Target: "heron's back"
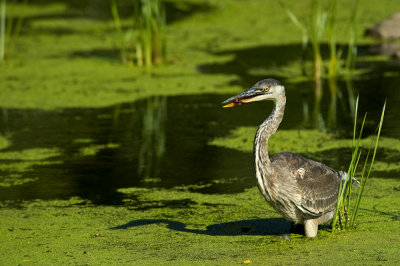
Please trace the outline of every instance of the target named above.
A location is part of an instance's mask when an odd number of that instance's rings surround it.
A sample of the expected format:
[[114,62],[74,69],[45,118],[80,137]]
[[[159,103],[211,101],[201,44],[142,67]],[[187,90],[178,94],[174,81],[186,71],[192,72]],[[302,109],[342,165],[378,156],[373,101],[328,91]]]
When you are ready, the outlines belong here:
[[270,180],[277,189],[273,189],[271,199],[276,202],[272,205],[281,213],[289,219],[293,221],[298,222],[307,217],[317,217],[333,211],[335,209],[340,178],[338,172],[323,164],[293,153],[287,152],[282,152],[271,157],[271,165],[273,168],[274,175]]

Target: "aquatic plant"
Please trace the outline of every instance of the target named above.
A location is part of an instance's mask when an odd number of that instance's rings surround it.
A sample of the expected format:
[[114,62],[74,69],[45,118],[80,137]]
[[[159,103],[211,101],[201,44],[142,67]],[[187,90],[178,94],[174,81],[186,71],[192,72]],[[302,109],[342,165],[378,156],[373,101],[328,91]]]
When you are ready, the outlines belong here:
[[[6,48],[12,38],[16,38],[19,34],[21,30],[24,18],[24,13],[20,10],[24,10],[23,6],[20,6],[14,10],[18,10],[17,15],[11,15],[7,16],[7,0],[1,0],[0,5],[0,62],[4,61],[6,53]],[[25,0],[22,5],[26,6],[28,0]]]
[[165,38],[163,34],[165,23],[165,12],[163,8],[161,0],[143,0],[139,1],[135,1],[136,5],[135,10],[136,10],[135,17],[136,18],[139,31],[138,41],[136,45],[136,56],[137,64],[149,66],[153,64],[153,63],[158,64],[162,62],[165,55]]
[[330,57],[328,71],[328,75],[330,79],[335,79],[337,74],[338,62],[338,54],[340,54],[341,53],[337,50],[336,41],[336,0],[331,0],[329,6],[328,16],[327,31],[329,43]]
[[322,96],[321,79],[323,71],[323,62],[320,48],[322,39],[326,24],[327,13],[321,9],[320,1],[316,0],[313,0],[311,5],[312,12],[311,19],[309,23],[309,31],[310,37],[313,53],[313,71],[315,83],[315,94],[318,99]]
[[165,22],[165,12],[163,4],[161,0],[139,0],[133,1],[134,7],[133,22],[129,28],[124,32],[121,25],[121,21],[118,10],[117,0],[111,0],[111,9],[114,21],[115,27],[119,36],[119,48],[122,61],[129,64],[133,63],[138,66],[150,66],[154,64],[159,64],[163,62],[165,57],[165,51],[166,43],[164,34]]
[[[311,15],[309,21],[303,21],[299,18],[282,2],[280,2],[282,7],[283,7],[291,20],[302,32],[302,46],[303,54],[305,56],[309,40],[311,43],[313,58],[313,66],[312,77],[314,81],[314,88],[315,104],[313,110],[313,126],[322,130],[325,131],[325,123],[321,115],[320,108],[320,104],[323,92],[322,86],[323,66],[323,59],[321,53],[321,45],[324,33],[326,29],[328,13],[322,9],[320,1],[316,0],[311,0]],[[305,74],[304,65],[302,65],[303,74]]]
[[346,56],[345,69],[347,70],[348,78],[351,78],[353,71],[355,67],[355,63],[357,54],[357,49],[356,28],[356,18],[359,0],[356,0],[352,10],[352,13],[350,21],[350,27],[348,45],[347,58]]
[[128,63],[129,59],[128,58],[127,49],[127,45],[128,41],[126,39],[124,35],[125,35],[122,29],[121,22],[118,10],[117,1],[118,0],[111,0],[111,11],[113,16],[114,24],[115,27],[117,31],[119,42],[118,40],[118,44],[120,52],[121,59],[123,63]]
[[[348,23],[349,32],[347,56],[342,59],[343,49],[337,43],[336,35],[337,33],[336,27],[337,21],[337,0],[331,0],[324,5],[322,1],[312,0],[310,8],[311,13],[308,19],[302,19],[298,17],[281,1],[281,5],[288,15],[290,19],[302,33],[302,55],[304,56],[310,47],[312,51],[312,73],[310,76],[314,81],[313,91],[315,100],[312,114],[313,118],[312,122],[312,126],[322,131],[334,128],[336,124],[336,115],[337,101],[339,88],[337,82],[338,75],[347,80],[346,84],[350,85],[357,55],[356,36],[356,17],[358,6],[358,0],[353,5],[350,19]],[[322,78],[327,76],[331,97],[328,114],[327,122],[326,124],[320,110],[320,105],[323,94],[323,87]],[[348,89],[349,107],[352,115],[354,110],[355,97],[353,91]],[[328,40],[329,54],[329,58],[323,58],[321,51],[324,40]],[[306,74],[304,63],[301,65],[303,74]],[[312,43],[308,48],[308,42]],[[302,63],[306,60],[303,58]]]
[[279,2],[284,9],[293,23],[301,30],[302,34],[302,43],[303,53],[307,48],[309,40],[311,43],[313,54],[313,77],[316,83],[316,88],[322,87],[318,83],[320,84],[323,71],[323,62],[320,48],[322,39],[326,26],[327,12],[322,9],[319,1],[313,0],[311,3],[311,15],[309,20],[307,21],[302,20],[298,17],[282,2]]
[[0,7],[0,62],[4,60],[5,52],[5,35],[6,17],[6,0],[1,0]]
[[309,40],[309,36],[307,27],[306,27],[305,23],[301,22],[293,12],[281,1],[280,3],[281,7],[285,10],[288,16],[295,25],[299,28],[302,33],[302,58],[301,62],[302,72],[304,76],[306,73],[304,64],[306,52]]
[[347,173],[347,175],[341,183],[339,189],[337,203],[332,225],[332,231],[345,230],[354,229],[355,223],[363,193],[371,172],[374,162],[377,150],[385,112],[386,102],[384,103],[378,128],[372,155],[370,160],[371,146],[368,150],[360,176],[360,188],[355,203],[352,204],[352,186],[360,160],[361,155],[360,146],[360,142],[366,118],[366,113],[364,116],[358,136],[356,140],[357,128],[356,124],[357,120],[358,104],[358,99],[357,97],[355,109],[355,116],[353,134],[353,149],[351,161]]
[[[289,18],[302,33],[302,39],[303,55],[310,40],[313,57],[313,77],[317,84],[324,74],[323,65],[323,59],[321,53],[324,35],[328,40],[330,55],[327,74],[331,78],[335,78],[340,67],[341,67],[340,60],[342,52],[337,46],[336,37],[336,22],[337,0],[330,0],[327,7],[321,6],[321,1],[316,0],[312,0],[310,9],[311,11],[310,19],[302,19],[297,16],[281,1],[281,5],[286,12]],[[358,0],[356,0],[354,4],[349,22],[349,34],[348,47],[349,47],[346,59],[343,65],[346,69],[354,68],[355,59],[357,54],[356,39],[356,18],[358,7]]]

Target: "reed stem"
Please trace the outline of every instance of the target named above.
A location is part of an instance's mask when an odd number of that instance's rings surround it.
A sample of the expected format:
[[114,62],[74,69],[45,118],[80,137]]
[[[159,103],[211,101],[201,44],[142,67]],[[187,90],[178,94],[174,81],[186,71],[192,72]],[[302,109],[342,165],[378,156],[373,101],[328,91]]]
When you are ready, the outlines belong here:
[[[360,189],[353,208],[351,202],[353,179],[356,173],[361,156],[361,151],[359,151],[360,143],[362,134],[366,119],[366,113],[364,117],[357,140],[356,139],[356,126],[358,107],[358,97],[357,99],[355,109],[355,113],[353,135],[353,151],[352,158],[350,163],[346,180],[340,183],[338,193],[336,208],[332,224],[332,231],[341,230],[348,230],[354,228],[355,222],[365,186],[370,175],[374,162],[379,142],[386,106],[386,100],[383,107],[375,141],[374,149],[371,160],[369,160],[371,148],[368,151],[361,174],[360,183]],[[368,164],[370,168],[367,168]]]
[[0,7],[0,62],[4,61],[5,56],[5,52],[6,34],[6,0],[1,0]]
[[111,0],[111,9],[113,17],[114,23],[114,25],[117,31],[119,40],[119,44],[118,42],[120,53],[121,59],[123,63],[127,63],[128,59],[127,56],[127,52],[126,43],[124,39],[124,32],[123,34],[121,23],[118,9],[117,0]]

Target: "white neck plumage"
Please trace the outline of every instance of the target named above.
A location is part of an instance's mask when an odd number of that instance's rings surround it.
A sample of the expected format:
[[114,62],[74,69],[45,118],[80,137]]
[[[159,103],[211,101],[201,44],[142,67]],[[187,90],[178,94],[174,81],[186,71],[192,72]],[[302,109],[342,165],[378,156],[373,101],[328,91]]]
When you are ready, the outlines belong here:
[[275,133],[279,126],[283,118],[286,101],[284,90],[281,91],[284,92],[280,94],[275,97],[275,103],[274,108],[272,112],[268,117],[259,127],[256,134],[254,141],[255,170],[259,188],[261,192],[266,198],[268,201],[269,197],[266,187],[266,177],[273,175],[273,167],[272,169],[268,153],[268,141],[269,137]]

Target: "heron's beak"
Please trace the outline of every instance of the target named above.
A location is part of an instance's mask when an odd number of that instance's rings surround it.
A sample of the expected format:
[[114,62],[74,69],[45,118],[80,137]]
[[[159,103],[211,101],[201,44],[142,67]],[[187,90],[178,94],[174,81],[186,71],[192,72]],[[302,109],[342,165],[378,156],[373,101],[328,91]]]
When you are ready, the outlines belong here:
[[256,97],[263,94],[263,93],[260,89],[252,88],[239,94],[235,96],[231,97],[223,102],[222,103],[224,108],[233,107],[237,106],[238,105],[255,101],[257,101]]

